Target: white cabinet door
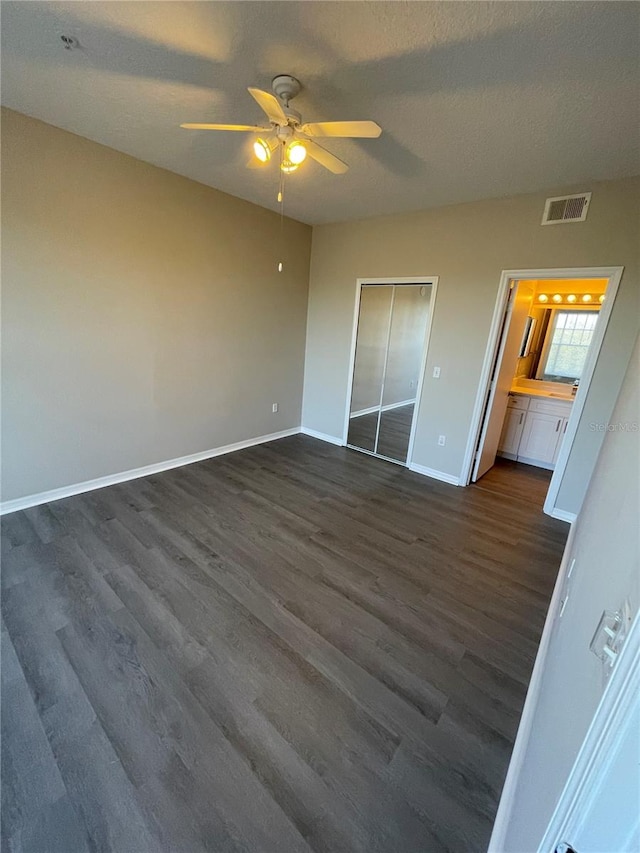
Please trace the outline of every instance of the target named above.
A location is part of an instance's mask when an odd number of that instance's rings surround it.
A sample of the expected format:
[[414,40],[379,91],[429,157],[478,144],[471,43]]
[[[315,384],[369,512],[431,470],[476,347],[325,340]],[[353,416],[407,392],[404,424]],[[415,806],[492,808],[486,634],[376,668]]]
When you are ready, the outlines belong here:
[[569,417],[563,417],[561,426],[559,432],[559,438],[556,447],[553,460],[554,465],[557,460],[567,428]]
[[499,452],[504,455],[508,455],[514,458],[517,456],[526,416],[526,411],[516,408],[509,407],[507,411],[498,447]]
[[552,464],[555,458],[557,448],[561,439],[563,418],[550,414],[528,411],[526,418],[518,452],[518,457],[538,461],[543,463]]

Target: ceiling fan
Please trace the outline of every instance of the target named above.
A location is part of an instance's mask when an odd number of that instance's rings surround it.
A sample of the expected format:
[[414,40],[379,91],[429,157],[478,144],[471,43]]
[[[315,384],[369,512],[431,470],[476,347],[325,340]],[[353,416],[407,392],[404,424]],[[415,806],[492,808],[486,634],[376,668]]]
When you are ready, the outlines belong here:
[[382,131],[379,125],[372,121],[350,121],[303,123],[299,112],[290,107],[290,101],[301,91],[301,84],[296,78],[289,75],[278,75],[271,82],[273,94],[256,88],[247,89],[267,116],[270,124],[263,126],[199,123],[183,123],[180,127],[192,130],[238,131],[259,134],[253,145],[255,155],[247,165],[251,168],[264,165],[270,161],[274,152],[280,147],[280,168],[284,173],[294,172],[308,156],[336,175],[348,171],[348,165],[315,141],[318,138],[378,138]]

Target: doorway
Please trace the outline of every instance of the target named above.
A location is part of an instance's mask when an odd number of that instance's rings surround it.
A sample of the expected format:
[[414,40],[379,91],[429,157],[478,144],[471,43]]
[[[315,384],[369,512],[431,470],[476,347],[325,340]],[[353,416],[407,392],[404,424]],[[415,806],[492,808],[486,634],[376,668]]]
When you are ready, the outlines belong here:
[[539,270],[507,271],[503,273],[469,441],[463,471],[462,483],[477,482],[499,461],[517,462],[548,471],[549,485],[544,503],[545,512],[570,522],[574,518],[556,509],[555,503],[622,273],[622,268],[595,268],[584,270]]
[[433,309],[435,280],[389,280],[358,281],[348,403],[345,421],[345,443],[349,448],[406,466],[411,458],[415,422],[422,384],[427,342]]

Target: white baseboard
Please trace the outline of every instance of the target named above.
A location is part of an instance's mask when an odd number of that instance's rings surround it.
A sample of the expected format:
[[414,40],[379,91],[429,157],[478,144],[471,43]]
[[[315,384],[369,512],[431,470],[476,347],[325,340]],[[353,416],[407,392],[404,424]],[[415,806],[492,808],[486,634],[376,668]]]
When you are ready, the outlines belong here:
[[456,486],[460,486],[460,479],[456,476],[420,465],[412,463],[407,467],[414,472]]
[[395,403],[385,405],[381,407],[381,411],[384,412],[414,404],[417,400],[414,398],[406,400]]
[[576,520],[577,514],[562,510],[558,508],[554,508],[548,513],[551,517],[573,524]]
[[377,413],[381,407],[377,406],[374,406],[359,410],[351,413],[349,416],[350,419],[357,418],[368,414]]
[[324,433],[304,427],[301,427],[299,432],[305,435],[330,443],[339,446],[343,446],[343,442],[340,438]]
[[350,419],[360,417],[368,414],[375,413],[379,411],[384,412],[410,405],[415,404],[416,398],[406,400],[381,406],[375,406],[356,411],[350,414]]
[[0,516],[31,507],[113,485],[201,461],[300,433],[300,428],[296,427],[220,447],[109,475],[95,479],[0,503]]

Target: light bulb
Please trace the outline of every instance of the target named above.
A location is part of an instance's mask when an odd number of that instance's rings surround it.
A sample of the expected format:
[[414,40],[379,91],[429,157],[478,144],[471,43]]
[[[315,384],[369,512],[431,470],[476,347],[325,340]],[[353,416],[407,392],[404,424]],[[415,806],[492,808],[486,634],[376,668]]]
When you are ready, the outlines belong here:
[[571,303],[575,303],[577,299],[576,295],[574,294],[569,294],[567,297],[567,302]]
[[253,144],[253,148],[255,155],[260,162],[264,163],[268,162],[271,156],[271,149],[266,141],[258,137]]
[[548,300],[548,295],[543,293],[538,296],[538,301],[542,303],[546,303]]
[[605,301],[605,294],[601,294],[599,297],[599,302],[602,303]]
[[591,302],[592,298],[591,294],[584,294],[582,297],[582,301],[585,303],[587,303]]
[[283,266],[282,262],[279,262],[278,265],[278,272],[282,272],[283,268]]
[[295,140],[288,144],[285,153],[285,161],[289,161],[291,164],[300,165],[305,159],[307,155],[306,149],[303,144]]
[[281,170],[286,173],[291,173],[297,170],[299,164],[293,163],[285,158],[281,165]]
[[553,302],[557,303],[561,303],[562,301],[562,296],[559,294],[554,294],[552,298]]

